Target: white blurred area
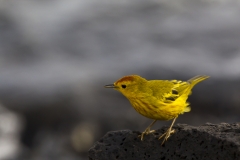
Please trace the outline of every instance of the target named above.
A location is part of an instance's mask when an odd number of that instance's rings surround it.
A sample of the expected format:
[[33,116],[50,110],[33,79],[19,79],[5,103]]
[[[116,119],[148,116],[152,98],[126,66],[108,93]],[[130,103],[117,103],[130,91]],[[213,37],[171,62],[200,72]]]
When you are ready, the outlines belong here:
[[23,148],[23,147],[20,142],[20,136],[23,126],[23,118],[19,115],[15,113],[10,111],[0,104],[0,159],[3,160],[7,160],[15,158],[20,152]]
[[[146,0],[44,0],[0,0],[0,101],[3,105],[0,109],[0,160],[13,158],[27,146],[30,150],[24,154],[29,154],[32,159],[43,156],[54,155],[56,159],[60,157],[78,157],[79,153],[85,153],[92,144],[107,131],[122,129],[142,130],[151,121],[135,113],[126,99],[114,91],[103,89],[104,85],[112,83],[124,75],[133,74],[138,74],[148,79],[178,79],[186,80],[196,75],[202,74],[209,75],[210,79],[200,85],[193,93],[199,99],[199,106],[207,107],[207,111],[196,107],[197,103],[192,103],[194,107],[188,115],[193,117],[183,122],[198,125],[209,121],[213,123],[239,121],[239,116],[230,114],[239,110],[239,86],[231,86],[232,82],[238,82],[240,78],[240,1],[232,0]],[[22,129],[30,142],[20,142]],[[204,116],[193,112],[197,110],[204,111]],[[210,101],[214,96],[218,100]],[[220,84],[215,83],[216,81],[225,82]]]

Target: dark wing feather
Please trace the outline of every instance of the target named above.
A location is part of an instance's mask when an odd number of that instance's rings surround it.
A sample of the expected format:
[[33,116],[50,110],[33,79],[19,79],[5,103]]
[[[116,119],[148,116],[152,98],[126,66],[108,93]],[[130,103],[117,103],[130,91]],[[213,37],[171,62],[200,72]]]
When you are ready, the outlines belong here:
[[171,103],[177,99],[177,98],[183,94],[185,90],[189,87],[189,83],[187,82],[176,80],[170,80],[172,81],[168,81],[172,84],[172,86],[169,91],[163,94],[163,99],[162,99],[164,103]]

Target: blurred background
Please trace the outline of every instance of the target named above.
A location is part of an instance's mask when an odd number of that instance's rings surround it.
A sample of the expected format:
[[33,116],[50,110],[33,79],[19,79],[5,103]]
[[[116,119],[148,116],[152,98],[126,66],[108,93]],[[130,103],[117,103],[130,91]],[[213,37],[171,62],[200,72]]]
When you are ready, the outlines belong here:
[[[240,25],[239,17],[240,13],[240,2],[235,0],[130,0],[50,0],[46,1],[34,0],[0,0],[0,156],[0,160],[87,160],[87,150],[108,131],[128,129],[142,131],[153,121],[143,117],[134,110],[126,98],[116,91],[103,88],[105,84],[110,84],[125,75],[137,74],[148,79],[175,79],[186,80],[196,75],[203,74],[211,76],[211,78],[197,85],[189,99],[193,110],[180,116],[176,123],[183,123],[197,126],[207,122],[214,123],[226,122],[231,123],[240,121]],[[164,125],[170,125],[171,121],[160,121],[152,128],[157,129]]]

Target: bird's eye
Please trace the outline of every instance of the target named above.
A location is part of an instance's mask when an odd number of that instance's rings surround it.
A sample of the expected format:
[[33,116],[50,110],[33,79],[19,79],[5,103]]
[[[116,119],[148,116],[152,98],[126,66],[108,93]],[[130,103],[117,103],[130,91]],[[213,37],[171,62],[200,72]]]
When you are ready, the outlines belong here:
[[121,85],[122,88],[126,88],[126,85]]

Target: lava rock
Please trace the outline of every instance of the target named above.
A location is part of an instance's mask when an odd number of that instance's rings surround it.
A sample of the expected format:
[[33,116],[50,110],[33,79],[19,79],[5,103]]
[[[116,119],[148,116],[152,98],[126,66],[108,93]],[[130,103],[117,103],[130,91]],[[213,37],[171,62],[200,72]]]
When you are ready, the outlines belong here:
[[89,151],[89,160],[103,160],[107,159],[111,160],[115,159],[122,160],[141,160],[145,159],[158,160],[165,160],[169,159],[173,160],[186,159],[192,160],[199,159],[208,159],[215,160],[213,159],[224,160],[229,159],[234,160],[240,159],[240,123],[228,124],[229,123],[213,124],[207,123],[203,125],[196,127],[183,124],[179,124],[173,127],[176,131],[168,140],[165,144],[161,145],[162,140],[158,140],[159,136],[166,131],[167,127],[164,127],[151,134],[145,136],[142,142],[139,137],[140,133],[141,132],[128,130],[114,131],[109,132],[97,142],[94,145]]

